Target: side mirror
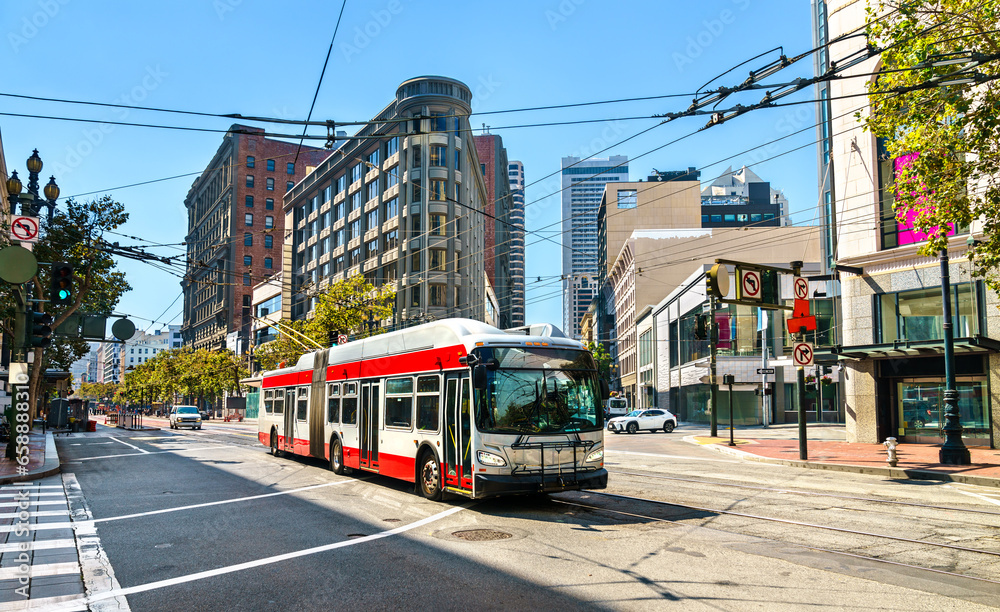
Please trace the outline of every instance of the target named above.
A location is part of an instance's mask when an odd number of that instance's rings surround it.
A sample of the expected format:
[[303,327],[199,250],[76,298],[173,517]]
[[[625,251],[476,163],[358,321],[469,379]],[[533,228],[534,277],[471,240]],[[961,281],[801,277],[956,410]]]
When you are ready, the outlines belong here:
[[600,386],[601,396],[602,400],[607,400],[610,396],[610,390],[609,383],[601,377],[600,382]]
[[487,387],[487,369],[485,365],[481,364],[478,364],[473,367],[472,374],[474,387],[478,390],[485,390]]

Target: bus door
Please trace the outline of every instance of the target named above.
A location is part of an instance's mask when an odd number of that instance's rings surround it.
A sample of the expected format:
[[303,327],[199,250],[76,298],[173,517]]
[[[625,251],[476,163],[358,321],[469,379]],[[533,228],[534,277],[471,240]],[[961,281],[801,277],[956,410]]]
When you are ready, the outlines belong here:
[[380,397],[378,383],[362,383],[361,388],[361,417],[359,426],[360,442],[360,467],[364,469],[378,472],[379,413]]
[[445,487],[461,490],[468,493],[472,493],[471,422],[471,381],[461,374],[449,374],[446,381],[444,449],[443,470]]
[[296,388],[285,389],[284,420],[284,445],[283,450],[290,452],[294,452],[295,422],[296,396]]

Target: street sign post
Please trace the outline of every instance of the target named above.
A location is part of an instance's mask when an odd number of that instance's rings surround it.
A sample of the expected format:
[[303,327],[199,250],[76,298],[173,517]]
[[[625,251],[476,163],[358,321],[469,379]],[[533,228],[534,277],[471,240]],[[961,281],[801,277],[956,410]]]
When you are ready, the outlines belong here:
[[39,218],[35,217],[21,216],[11,216],[10,238],[22,242],[37,242],[39,238]]

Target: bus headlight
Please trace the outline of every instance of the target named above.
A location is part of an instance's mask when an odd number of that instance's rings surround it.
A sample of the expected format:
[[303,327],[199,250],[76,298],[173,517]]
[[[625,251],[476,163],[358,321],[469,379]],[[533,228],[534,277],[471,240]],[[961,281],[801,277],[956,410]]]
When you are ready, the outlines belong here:
[[585,462],[593,462],[602,461],[604,456],[603,448],[593,451],[586,456]]
[[483,465],[495,467],[502,467],[507,465],[505,459],[495,454],[480,450],[477,454],[478,461]]

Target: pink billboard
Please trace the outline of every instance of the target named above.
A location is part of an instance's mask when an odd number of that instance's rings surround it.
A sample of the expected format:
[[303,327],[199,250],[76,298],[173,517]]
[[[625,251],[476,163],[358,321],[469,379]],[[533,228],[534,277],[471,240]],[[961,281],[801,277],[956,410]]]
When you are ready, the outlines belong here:
[[[915,222],[919,214],[918,210],[896,210],[898,246],[928,241],[929,234],[915,228]],[[918,153],[910,153],[894,159],[894,175],[897,179],[902,174],[902,170],[914,159],[920,154]],[[953,224],[949,224],[950,229],[947,235],[951,236],[956,233]],[[897,181],[897,191],[899,186]]]

